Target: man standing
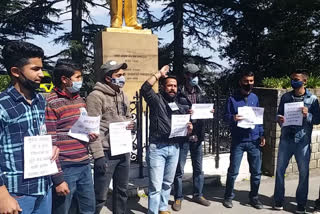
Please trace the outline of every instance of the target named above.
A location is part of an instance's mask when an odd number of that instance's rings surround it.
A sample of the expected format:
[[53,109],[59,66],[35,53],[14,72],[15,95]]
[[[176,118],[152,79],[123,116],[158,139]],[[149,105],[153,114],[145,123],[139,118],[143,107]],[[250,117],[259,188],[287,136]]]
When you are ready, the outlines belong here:
[[[280,104],[278,110],[278,116],[277,120],[281,128],[280,144],[279,144],[277,164],[275,188],[274,193],[274,208],[277,210],[282,210],[284,201],[285,190],[284,185],[284,175],[290,159],[294,154],[299,170],[299,182],[296,193],[297,208],[296,213],[305,213],[305,207],[307,202],[309,178],[309,165],[311,152],[311,148],[310,148],[313,125],[320,123],[320,116],[319,105],[317,97],[304,87],[308,77],[307,73],[294,71],[290,77],[293,90],[284,94],[281,98]],[[293,125],[283,126],[285,119],[284,115],[285,113],[285,103],[303,102],[303,107],[301,107],[301,113],[303,116],[302,126]]]
[[223,205],[228,208],[233,208],[232,200],[234,196],[233,190],[235,181],[238,174],[242,158],[244,152],[247,152],[248,160],[251,174],[250,183],[251,190],[249,194],[250,204],[257,209],[262,209],[263,206],[258,197],[258,193],[261,176],[261,149],[265,144],[264,134],[262,125],[255,125],[254,128],[241,128],[237,126],[237,122],[245,118],[238,114],[238,108],[245,106],[259,107],[259,103],[258,98],[252,91],[254,83],[254,75],[251,71],[242,73],[239,81],[240,89],[236,91],[233,95],[229,97],[226,104],[225,121],[229,123],[231,131],[232,139],[230,158],[230,164],[228,169],[225,194]]
[[[51,191],[52,182],[49,176],[44,176],[27,179],[24,179],[24,137],[29,136],[34,136],[46,134],[45,123],[45,101],[42,95],[35,92],[35,89],[39,88],[41,80],[44,76],[42,70],[43,65],[42,60],[44,56],[43,50],[37,46],[26,42],[10,42],[3,48],[2,53],[3,61],[8,73],[11,77],[12,83],[7,89],[0,94],[0,213],[15,214],[22,212],[27,214],[32,213],[36,214],[47,213],[51,213],[52,200]],[[52,161],[58,157],[58,148],[54,145]]]
[[[57,64],[53,71],[55,88],[53,92],[47,97],[46,118],[46,123],[48,134],[51,134],[53,142],[59,146],[60,152],[59,158],[57,162],[59,167],[59,172],[51,177],[54,183],[53,200],[53,214],[66,214],[70,213],[70,209],[73,198],[76,197],[79,205],[79,213],[84,214],[94,214],[95,206],[94,192],[88,147],[88,143],[69,136],[68,133],[72,126],[77,122],[81,115],[86,115],[86,105],[84,99],[78,94],[82,85],[82,67],[70,60],[58,60]],[[90,140],[95,140],[98,136],[94,134],[89,134]]]
[[[173,182],[179,156],[179,144],[182,140],[179,138],[169,138],[171,130],[171,116],[175,114],[187,114],[190,106],[186,99],[177,95],[177,82],[176,77],[166,76],[170,66],[164,66],[159,72],[153,75],[142,85],[141,92],[143,96],[150,108],[150,133],[149,140],[150,144],[147,153],[147,160],[149,176],[148,207],[148,214],[169,214],[168,207],[168,203],[172,182]],[[164,78],[161,85],[162,89],[160,93],[156,94],[152,88],[152,87],[160,78]],[[192,132],[192,124],[188,123],[188,133]]]
[[[86,101],[88,114],[90,116],[101,116],[100,125],[100,137],[89,145],[94,159],[94,185],[96,200],[96,213],[99,214],[106,202],[109,187],[111,179],[113,179],[113,191],[112,195],[113,213],[118,214],[126,214],[127,198],[127,191],[129,179],[130,159],[130,153],[121,154],[115,156],[111,156],[110,140],[109,135],[109,123],[131,121],[130,106],[129,100],[122,90],[125,83],[125,70],[127,67],[127,63],[117,63],[116,61],[110,60],[101,66],[100,70],[101,80],[95,84],[93,91],[88,96]],[[131,130],[134,129],[134,123],[132,122],[128,125],[127,129]]]
[[[193,171],[193,201],[205,206],[209,206],[210,202],[204,198],[202,193],[204,182],[204,174],[202,170],[203,155],[202,146],[202,142],[204,138],[204,120],[192,120],[193,127],[193,131],[186,141],[180,143],[180,151],[178,164],[174,181],[175,200],[172,206],[173,210],[177,211],[181,210],[181,204],[184,196],[182,190],[182,180],[184,172],[184,168],[189,149],[191,156]],[[205,103],[204,95],[198,84],[199,79],[199,74],[200,70],[198,66],[194,64],[187,64],[185,74],[185,82],[181,89],[181,93],[185,95],[191,104],[201,103]]]

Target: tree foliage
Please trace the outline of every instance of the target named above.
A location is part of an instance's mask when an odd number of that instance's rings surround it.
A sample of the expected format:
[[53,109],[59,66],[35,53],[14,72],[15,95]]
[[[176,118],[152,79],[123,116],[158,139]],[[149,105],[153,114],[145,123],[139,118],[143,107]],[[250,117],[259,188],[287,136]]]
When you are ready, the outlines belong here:
[[9,40],[30,39],[33,35],[38,35],[46,37],[53,31],[61,30],[61,24],[53,19],[59,15],[60,10],[52,6],[56,3],[63,0],[1,0],[0,3],[0,50]]
[[[183,73],[183,69],[182,65],[191,62],[205,66],[211,71],[221,66],[217,63],[212,61],[211,57],[204,57],[197,53],[201,48],[205,48],[216,51],[211,42],[212,38],[217,35],[217,18],[215,14],[215,8],[202,3],[208,2],[208,1],[188,0],[169,0],[163,1],[164,7],[162,16],[158,18],[144,10],[144,17],[147,21],[143,26],[146,28],[150,28],[155,31],[158,31],[168,26],[174,35],[174,40],[168,44],[161,44],[161,48],[159,54],[159,64],[164,64],[169,62],[173,62],[174,70],[175,74],[181,77]],[[167,51],[161,51],[161,49],[165,50]],[[162,61],[163,58],[166,61]]]
[[320,72],[319,67],[320,58],[319,51],[320,39],[319,41],[320,6],[320,2],[308,0],[304,1],[292,0],[251,0],[228,0],[216,6],[220,22],[219,24],[229,40],[228,44],[220,47],[221,56],[229,59],[231,67],[226,73],[238,73],[244,70],[250,70],[256,72],[257,81],[259,84],[264,77],[281,77],[287,75],[293,70],[302,69],[315,74]]

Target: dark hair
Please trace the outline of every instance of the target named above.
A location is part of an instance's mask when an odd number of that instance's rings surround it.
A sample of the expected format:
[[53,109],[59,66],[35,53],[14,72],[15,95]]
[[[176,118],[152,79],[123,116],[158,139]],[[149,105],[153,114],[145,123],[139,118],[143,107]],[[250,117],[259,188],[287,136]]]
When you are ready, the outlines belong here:
[[69,59],[58,59],[55,67],[53,71],[53,78],[55,86],[60,87],[61,87],[62,82],[61,81],[61,77],[64,76],[68,78],[70,78],[74,75],[75,71],[79,71],[82,72],[82,66],[79,64]]
[[165,86],[167,81],[167,79],[175,79],[178,83],[177,77],[172,75],[170,75],[164,78],[160,78],[160,84],[163,86]]
[[120,69],[112,70],[108,70],[110,71],[105,72],[105,69],[101,69],[101,72],[106,74],[104,74],[104,78],[103,78],[104,80],[106,76],[110,77],[111,78],[113,74],[118,72]]
[[12,67],[16,67],[21,68],[26,65],[29,64],[29,59],[34,58],[39,58],[43,59],[44,58],[44,54],[43,49],[33,44],[27,42],[19,41],[12,41],[7,43],[4,47],[2,51],[3,63],[9,75],[11,75],[10,71]]
[[306,73],[306,69],[294,69],[296,70],[292,70],[290,76],[293,74],[299,74],[303,75],[305,79],[308,79],[309,76],[307,72]]
[[254,73],[251,71],[244,71],[240,73],[240,79],[241,79],[246,76],[253,77],[254,77]]

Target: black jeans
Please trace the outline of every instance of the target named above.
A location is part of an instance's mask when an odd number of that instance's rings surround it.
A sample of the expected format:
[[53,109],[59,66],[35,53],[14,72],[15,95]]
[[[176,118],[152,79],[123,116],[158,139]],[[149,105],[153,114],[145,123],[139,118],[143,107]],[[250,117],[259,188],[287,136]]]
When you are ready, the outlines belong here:
[[[128,199],[127,192],[129,179],[130,159],[130,152],[122,155],[112,156],[109,151],[105,153],[107,169],[105,174],[94,173],[94,185],[96,200],[96,214],[99,214],[101,210],[105,204],[107,200],[107,196],[110,183],[111,179],[113,179],[112,207],[114,214],[125,214],[127,205],[127,197]],[[94,169],[95,173],[97,171]]]
[[182,182],[184,173],[184,169],[186,162],[187,157],[189,150],[190,150],[193,172],[193,196],[195,197],[199,197],[203,196],[202,189],[203,191],[204,179],[204,174],[202,170],[203,155],[202,148],[202,143],[200,142],[192,142],[186,141],[188,142],[181,143],[180,146],[179,162],[178,163],[174,181],[174,186],[175,194],[174,196],[175,200],[183,200],[184,197],[183,192],[182,186],[183,186]]

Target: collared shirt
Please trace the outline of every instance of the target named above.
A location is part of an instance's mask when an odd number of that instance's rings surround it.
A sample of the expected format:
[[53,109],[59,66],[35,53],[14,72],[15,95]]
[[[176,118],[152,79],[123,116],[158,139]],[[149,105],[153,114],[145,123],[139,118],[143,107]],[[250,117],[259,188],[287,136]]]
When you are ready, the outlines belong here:
[[42,95],[35,93],[30,105],[26,100],[13,86],[9,86],[6,90],[0,93],[0,186],[5,185],[10,193],[16,193],[26,195],[45,195],[51,185],[51,180],[50,176],[39,177],[28,179],[24,179],[24,136],[33,136],[40,135],[40,131],[44,128],[45,116],[45,101]]
[[184,90],[185,93],[188,98],[191,102],[192,104],[196,104],[197,102],[197,95],[195,87],[192,87],[192,89],[190,93],[188,90]]
[[225,110],[224,120],[228,123],[231,131],[232,139],[235,142],[244,142],[255,141],[265,134],[264,133],[263,125],[255,125],[254,129],[249,128],[247,129],[238,127],[236,122],[233,117],[234,115],[238,114],[238,108],[241,107],[246,106],[259,107],[259,101],[257,95],[252,92],[246,97],[239,91],[241,90],[237,90],[233,95],[229,97],[226,103]]

